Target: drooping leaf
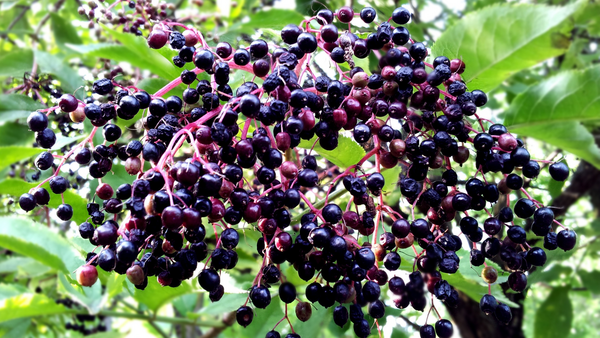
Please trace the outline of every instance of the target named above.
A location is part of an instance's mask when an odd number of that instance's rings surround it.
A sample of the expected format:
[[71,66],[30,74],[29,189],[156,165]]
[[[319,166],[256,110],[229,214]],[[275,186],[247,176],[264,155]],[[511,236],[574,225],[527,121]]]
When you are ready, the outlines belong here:
[[75,92],[76,90],[84,85],[83,79],[74,69],[70,67],[67,61],[62,59],[58,56],[39,50],[34,50],[35,61],[39,64],[40,72],[52,74],[56,79],[60,80],[60,87],[67,93],[74,93],[77,97],[82,98],[82,91]]
[[26,72],[31,72],[33,64],[33,54],[32,50],[23,48],[19,48],[13,50],[9,52],[3,52],[4,55],[0,56],[0,76],[6,76],[17,77],[22,78]]
[[600,120],[600,102],[598,98],[600,94],[600,66],[595,66],[582,71],[567,71],[542,81],[536,85],[530,87],[514,99],[506,114],[505,125],[514,133],[535,138],[570,152],[584,159],[600,169],[600,148],[595,144],[593,135],[580,123],[584,121]]
[[[323,149],[317,142],[313,150],[314,151],[329,161],[341,168],[346,168],[356,164],[365,156],[365,152],[363,148],[351,138],[343,135],[339,135],[338,140],[338,147],[331,151]],[[309,140],[301,140],[301,141],[298,147],[306,149],[311,149],[316,140],[316,136]]]
[[573,307],[569,295],[569,287],[555,287],[548,297],[541,305],[537,311],[535,316],[534,331],[534,338],[558,338],[567,337],[570,332],[573,319]]
[[583,270],[580,270],[577,272],[581,279],[584,286],[591,292],[595,294],[600,294],[600,284],[597,282],[600,281],[600,271],[596,270],[591,271],[591,272]]
[[5,147],[0,147],[0,153],[3,155],[0,159],[0,170],[14,163],[22,161],[30,158],[39,154],[43,152],[43,149],[39,148],[26,147],[20,146],[9,146]]
[[0,122],[8,121],[12,121],[18,119],[27,118],[31,112],[36,111],[34,110],[45,108],[40,102],[36,101],[25,95],[19,94],[0,94]]
[[532,66],[546,59],[560,55],[566,51],[569,41],[567,36],[563,34],[569,31],[571,25],[567,19],[577,10],[579,4],[574,4],[562,7],[540,5],[510,4],[501,4],[487,7],[481,10],[467,14],[453,26],[444,31],[432,48],[432,55],[437,56],[444,55],[450,58],[460,58],[467,64],[462,78],[468,83],[470,89],[480,89],[486,91],[493,89],[514,73]]
[[0,322],[6,322],[14,319],[50,315],[57,314],[68,313],[70,309],[58,304],[52,299],[42,294],[35,294],[25,293],[5,299],[0,301]]
[[[87,200],[79,195],[73,190],[69,189],[63,193],[65,203],[71,205],[73,209],[73,215],[72,220],[77,223],[82,223],[88,218],[87,209],[86,211]],[[25,193],[39,184],[37,183],[31,183],[18,179],[6,179],[0,182],[0,194],[4,194],[13,196],[19,198],[21,194]],[[62,202],[61,196],[50,193],[51,197],[48,206],[52,208],[58,207]],[[49,183],[45,183],[42,187],[46,188],[50,192]]]
[[[115,61],[129,62],[136,67],[149,70],[153,73],[166,79],[171,80],[178,77],[181,71],[173,65],[172,61],[168,60],[157,51],[148,47],[146,40],[142,37],[120,32],[103,26],[103,29],[111,36],[121,44],[104,44],[99,48],[95,48],[87,54],[90,55],[105,58]],[[68,45],[77,51],[78,46]]]
[[179,296],[193,291],[189,283],[185,281],[179,286],[175,288],[167,287],[162,287],[157,281],[156,277],[148,277],[148,286],[143,290],[135,289],[133,297],[139,302],[147,305],[149,309],[155,311],[173,299]]
[[22,146],[31,145],[34,139],[34,133],[29,131],[28,126],[23,124],[12,122],[7,122],[0,126],[0,146]]
[[22,276],[26,278],[30,278],[40,276],[52,270],[51,268],[33,259],[28,257],[24,257],[12,256],[0,262],[0,274],[9,273],[14,273],[16,279]]
[[25,256],[30,257],[50,267],[68,274],[82,264],[81,255],[62,237],[45,226],[34,222],[26,218],[15,216],[5,216],[0,218],[0,246]]
[[56,13],[50,13],[52,31],[54,35],[55,41],[59,44],[63,45],[67,43],[76,44],[81,44],[82,40],[77,33],[77,31],[70,21],[62,17]]

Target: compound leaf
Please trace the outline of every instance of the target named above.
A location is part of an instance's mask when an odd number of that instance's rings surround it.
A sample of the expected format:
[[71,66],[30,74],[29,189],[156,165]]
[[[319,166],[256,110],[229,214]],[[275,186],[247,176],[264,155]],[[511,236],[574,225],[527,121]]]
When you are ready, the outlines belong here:
[[544,60],[564,53],[568,47],[569,43],[567,36],[562,34],[569,31],[570,25],[565,24],[568,18],[572,16],[580,4],[576,4],[560,7],[540,5],[510,4],[503,4],[490,6],[478,11],[468,14],[444,32],[432,47],[432,55],[437,56],[444,55],[450,58],[458,58],[463,60],[466,65],[463,77],[471,89],[480,89],[486,91],[493,89],[514,73],[532,66]]

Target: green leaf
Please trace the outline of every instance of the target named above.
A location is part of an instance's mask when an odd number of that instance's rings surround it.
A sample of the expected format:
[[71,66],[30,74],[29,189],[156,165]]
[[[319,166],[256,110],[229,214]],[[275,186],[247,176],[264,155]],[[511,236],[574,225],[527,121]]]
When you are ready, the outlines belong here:
[[217,302],[213,302],[209,303],[202,307],[198,313],[205,314],[219,315],[225,313],[229,312],[234,311],[242,305],[248,297],[248,293],[227,293],[229,294],[224,294],[221,300]]
[[43,152],[43,149],[39,148],[35,148],[18,146],[9,146],[5,147],[0,147],[0,152],[3,156],[0,159],[0,170],[14,163],[22,161],[30,158],[39,154]]
[[481,10],[470,13],[465,16],[441,35],[432,48],[432,55],[437,56],[444,55],[450,58],[460,58],[467,64],[462,77],[468,83],[471,89],[479,89],[486,91],[493,89],[513,74],[519,71],[530,67],[546,59],[563,54],[568,47],[569,39],[563,34],[569,31],[571,24],[565,24],[578,7],[578,3],[562,7],[540,5],[510,4],[502,4],[487,7]]
[[27,331],[31,325],[32,322],[31,319],[24,318],[20,319],[16,319],[6,322],[0,324],[0,337],[12,338],[15,337],[25,337]]
[[569,287],[558,287],[553,289],[549,296],[541,305],[537,311],[535,316],[534,331],[534,338],[561,338],[569,336],[573,319],[573,309],[571,301],[569,298]]
[[28,126],[23,124],[12,122],[7,122],[0,126],[0,146],[20,146],[31,145],[34,139],[34,133],[29,131]]
[[30,257],[50,267],[68,274],[82,264],[81,256],[66,240],[42,224],[36,223],[26,218],[15,216],[5,216],[0,218],[0,246],[25,256]]
[[76,90],[84,85],[82,77],[73,69],[69,65],[66,61],[55,55],[39,50],[34,51],[35,60],[38,64],[41,72],[52,74],[56,79],[60,80],[60,85],[64,92],[69,93],[74,93],[81,99],[83,95],[81,90],[75,93]]
[[[464,278],[471,280],[479,284],[487,289],[487,283],[484,282],[481,276],[483,270],[486,266],[473,266],[469,264],[470,260],[470,251],[466,250],[460,250],[456,252],[461,262],[466,262],[459,266],[459,271]],[[498,284],[505,283],[508,279],[509,273],[505,271],[496,263],[490,259],[486,259],[487,266],[493,267],[498,272],[498,276],[497,280],[494,284]]]
[[6,322],[13,319],[51,315],[56,314],[68,313],[70,310],[62,305],[57,304],[54,300],[42,294],[22,294],[0,301],[0,322]]
[[[146,78],[138,83],[137,87],[146,91],[149,93],[154,93],[156,92],[168,84],[170,81],[166,80],[162,78]],[[168,92],[163,96],[167,97],[173,95],[182,96],[183,90],[187,87],[183,85],[175,88]]]
[[399,166],[395,166],[394,168],[385,169],[381,171],[382,176],[384,177],[385,181],[384,187],[382,189],[383,192],[390,192],[396,190],[396,186],[399,180],[399,176],[403,168]]
[[51,268],[29,257],[24,257],[12,256],[0,262],[0,274],[9,273],[14,273],[16,278],[22,277],[28,278],[37,277],[45,274],[51,270]]
[[[365,156],[365,152],[363,148],[351,138],[343,135],[339,135],[338,140],[338,147],[331,151],[326,150],[321,147],[318,141],[314,147],[314,151],[329,161],[341,168],[346,168],[356,164]],[[317,138],[315,135],[311,140],[301,140],[298,148],[311,149]]]
[[[281,302],[278,296],[273,296],[270,305],[263,309],[254,308],[254,318],[251,324],[239,332],[240,336],[250,338],[260,337],[272,329],[279,320],[283,318],[284,314],[281,308]],[[305,335],[295,328],[295,330],[305,337],[313,337],[315,336]],[[243,305],[243,302],[236,305],[240,306]]]
[[581,279],[584,286],[591,292],[595,294],[600,294],[600,283],[597,282],[600,281],[600,271],[598,270],[594,270],[590,272],[584,270],[580,270],[577,272]]
[[59,287],[59,292],[68,294],[72,300],[80,304],[88,310],[92,314],[98,313],[106,303],[108,298],[106,293],[102,293],[103,286],[99,281],[90,287],[83,287],[74,282],[70,282],[64,274],[59,274],[58,278],[60,282]]
[[[303,337],[320,337],[319,333],[325,328],[326,328],[330,320],[332,319],[333,307],[327,309],[323,307],[318,303],[314,303],[313,306],[311,318],[307,322],[302,322],[297,319],[293,326],[295,331]],[[290,309],[288,309],[288,313],[291,313]],[[295,310],[294,312],[294,318],[295,316]]]
[[33,64],[33,54],[32,50],[28,49],[20,49],[15,49],[9,52],[4,52],[3,51],[4,55],[0,57],[0,76],[23,77],[25,72],[31,72]]
[[36,111],[34,110],[45,108],[40,102],[36,101],[25,95],[19,94],[0,94],[0,122],[11,121],[22,118],[27,118],[31,112]]
[[181,71],[173,65],[172,61],[168,60],[157,51],[149,48],[145,38],[140,36],[136,36],[132,34],[124,33],[103,26],[103,29],[116,40],[122,44],[103,45],[103,47],[93,51],[89,55],[105,58],[116,61],[128,62],[136,67],[149,70],[154,74],[170,80],[179,77]]
[[[74,190],[68,189],[63,195],[65,203],[71,205],[73,209],[73,214],[72,221],[79,223],[84,222],[88,217],[86,208],[87,204],[87,200],[79,195]],[[0,182],[0,194],[5,194],[13,196],[17,198],[22,194],[27,192],[31,189],[36,187],[39,183],[31,183],[18,179],[6,179]],[[62,204],[62,200],[60,195],[50,194],[51,197],[48,206],[52,208],[55,208]],[[49,183],[45,183],[42,187],[46,188],[50,192]]]
[[304,20],[304,16],[298,12],[293,10],[279,9],[273,9],[266,11],[260,11],[250,16],[250,20],[242,25],[239,30],[247,33],[248,30],[263,28],[272,29],[281,29],[286,25],[291,23],[300,24],[301,21]]
[[77,32],[75,28],[68,19],[62,17],[56,13],[50,13],[51,21],[51,27],[54,35],[55,41],[59,44],[63,45],[67,43],[75,44],[79,44],[83,43]]
[[553,199],[559,196],[562,190],[562,189],[565,185],[566,181],[557,181],[553,179],[549,181],[548,186],[548,191]]
[[[479,302],[482,296],[488,293],[488,288],[471,279],[467,279],[459,272],[452,274],[442,274],[442,276],[450,285],[464,293],[475,301]],[[504,303],[511,307],[517,308],[519,305],[509,300],[503,293],[501,287],[497,284],[493,284],[491,290],[492,290],[492,294],[499,302]]]
[[25,287],[18,284],[0,284],[0,300],[2,300],[13,297],[19,295],[28,291],[29,290]]
[[529,274],[527,278],[529,286],[539,282],[548,282],[556,280],[561,277],[561,275],[565,276],[565,277],[570,275],[573,270],[569,267],[558,265],[553,265],[552,267],[547,269],[541,270],[542,269],[537,269]]
[[600,94],[600,65],[580,71],[564,71],[529,88],[514,99],[506,114],[504,123],[511,131],[520,135],[529,136],[561,148],[583,158],[600,169],[600,148],[595,144],[593,136],[580,122],[600,120],[600,102],[598,98]]
[[150,277],[148,280],[148,286],[143,290],[136,289],[133,296],[137,301],[146,305],[152,310],[156,312],[159,308],[173,299],[184,294],[189,293],[193,291],[189,283],[185,281],[178,287],[174,288],[168,287],[162,287],[157,281],[156,277]]

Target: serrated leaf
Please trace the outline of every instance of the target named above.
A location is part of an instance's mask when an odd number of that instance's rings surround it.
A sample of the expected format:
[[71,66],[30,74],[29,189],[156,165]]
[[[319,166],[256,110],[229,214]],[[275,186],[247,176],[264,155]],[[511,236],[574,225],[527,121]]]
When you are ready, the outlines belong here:
[[83,79],[77,72],[69,66],[68,62],[55,55],[39,50],[35,50],[34,53],[35,61],[39,64],[40,72],[52,74],[56,79],[60,80],[60,87],[67,93],[72,93],[81,99],[82,97],[82,91],[75,91],[84,85]]
[[56,13],[50,13],[52,31],[56,42],[62,45],[67,43],[76,44],[81,44],[82,40],[77,33],[77,31],[70,21],[62,17]]
[[41,153],[44,150],[40,148],[36,148],[17,146],[9,146],[5,147],[0,147],[0,152],[3,156],[0,159],[0,170],[14,163],[24,160],[28,159]]
[[600,120],[600,102],[598,98],[600,94],[600,65],[580,71],[568,71],[562,72],[535,85],[530,87],[514,99],[506,114],[504,123],[513,133],[538,139],[570,152],[584,159],[600,169],[600,149],[595,143],[594,136],[580,123],[583,121]]
[[463,60],[466,65],[462,78],[469,83],[469,89],[479,89],[486,91],[493,89],[513,74],[519,71],[530,67],[546,59],[563,54],[568,47],[569,41],[567,36],[562,34],[569,31],[571,25],[567,19],[573,15],[579,5],[577,3],[562,7],[540,5],[514,4],[503,4],[490,6],[478,11],[469,13],[451,27],[444,31],[432,48],[432,55],[437,56],[444,55],[450,58],[458,58]]
[[[313,150],[314,151],[329,161],[341,168],[345,168],[357,164],[366,154],[363,148],[351,138],[343,135],[339,135],[338,140],[338,147],[331,151],[323,149],[317,142]],[[317,138],[315,135],[311,140],[301,140],[298,148],[311,149]]]
[[[459,258],[461,263],[459,269],[460,272],[464,278],[471,280],[487,288],[487,283],[484,282],[481,276],[483,270],[486,266],[473,266],[469,263],[470,261],[470,252],[467,250],[460,250],[456,252],[456,253]],[[486,263],[487,265],[497,270],[498,276],[497,280],[494,284],[498,284],[505,283],[508,279],[509,273],[505,271],[496,263],[490,259],[486,259]]]
[[0,301],[0,322],[6,322],[14,319],[49,315],[67,313],[70,311],[62,305],[57,304],[54,300],[42,294],[27,294],[27,293],[8,298]]
[[30,257],[50,267],[68,274],[82,264],[81,255],[62,237],[48,228],[44,225],[34,222],[26,218],[15,216],[5,216],[0,218],[0,246],[25,256]]
[[28,49],[20,49],[15,49],[9,52],[5,52],[3,56],[0,57],[0,76],[23,77],[25,72],[31,72],[33,64],[33,54],[32,50]]
[[193,291],[188,281],[183,281],[181,285],[175,288],[168,287],[162,287],[157,281],[157,277],[148,277],[148,286],[143,290],[136,289],[133,296],[137,301],[146,305],[151,310],[155,311],[173,299],[179,296]]
[[[86,208],[88,200],[78,195],[74,190],[70,189],[63,193],[65,203],[71,205],[73,209],[73,214],[72,221],[79,223],[84,222],[88,217]],[[20,195],[27,192],[38,185],[38,183],[31,183],[18,179],[6,179],[0,182],[0,194],[12,195],[18,199]],[[48,206],[52,208],[58,207],[62,202],[61,196],[50,193],[50,199]],[[49,183],[45,183],[42,187],[46,188],[50,192]]]
[[555,287],[536,312],[534,327],[534,338],[561,338],[569,336],[573,319],[573,309],[571,301],[569,298],[569,287]]
[[31,112],[35,111],[35,110],[44,108],[44,105],[37,101],[35,101],[29,97],[25,95],[19,94],[0,94],[0,122],[17,120],[15,119],[27,118]]

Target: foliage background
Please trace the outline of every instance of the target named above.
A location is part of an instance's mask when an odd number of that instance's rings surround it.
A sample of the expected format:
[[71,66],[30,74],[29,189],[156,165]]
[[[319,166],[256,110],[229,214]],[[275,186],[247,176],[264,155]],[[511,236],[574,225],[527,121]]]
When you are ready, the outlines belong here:
[[[94,334],[94,338],[146,336],[167,337],[256,337],[265,334],[283,315],[282,308],[276,305],[256,312],[254,323],[245,329],[232,325],[232,312],[246,299],[245,291],[260,265],[252,251],[256,233],[245,230],[238,269],[223,278],[227,293],[219,303],[211,303],[193,280],[175,289],[160,287],[153,279],[145,291],[136,290],[121,275],[101,273],[101,283],[82,290],[71,277],[91,246],[76,235],[76,223],[61,223],[43,210],[26,218],[14,205],[14,198],[35,185],[31,177],[35,172],[27,162],[42,150],[32,147],[33,133],[28,133],[25,119],[30,112],[44,106],[32,98],[33,92],[21,93],[13,89],[25,82],[24,74],[34,72],[41,76],[39,81],[83,97],[94,76],[119,64],[130,79],[140,79],[138,86],[152,92],[180,74],[170,61],[171,50],[149,51],[143,39],[98,25],[88,30],[88,21],[77,13],[79,0],[4,0],[0,2],[0,248],[0,337],[80,337],[80,333],[65,330],[65,323],[72,322],[75,314],[93,313],[107,326],[110,332]],[[352,1],[355,11],[367,4],[377,9],[381,18],[401,4],[415,14],[408,28],[416,41],[425,41],[435,54],[462,58],[468,66],[464,76],[471,89],[491,90],[485,117],[504,124],[524,138],[534,158],[564,159],[572,169],[571,180],[563,184],[550,180],[546,171],[528,184],[534,198],[554,207],[562,223],[578,232],[578,246],[573,252],[549,252],[549,265],[529,274],[530,287],[523,296],[506,292],[501,284],[494,285],[494,294],[515,306],[510,337],[597,337],[600,329],[600,240],[600,221],[597,216],[600,204],[600,150],[597,145],[600,135],[600,50],[600,4],[596,1],[534,1],[527,3],[486,0],[471,1],[413,0],[406,2],[378,1]],[[230,41],[235,48],[259,36],[276,39],[279,27],[298,22],[323,6],[318,3],[302,0],[291,1],[247,0],[202,1],[172,0],[175,16],[195,25],[211,42]],[[447,279],[465,294],[462,307],[450,313],[438,304],[445,316],[450,316],[463,337],[500,336],[496,320],[484,317],[476,308],[483,286],[477,270],[462,263],[460,273]],[[425,313],[388,307],[388,317],[382,323],[385,337],[416,337],[418,326],[425,322]],[[348,325],[340,330],[331,320],[331,310],[315,307],[311,321],[303,324],[292,318],[295,329],[305,337],[353,336]],[[65,200],[75,208],[74,222],[84,221],[87,192],[94,188],[94,183],[66,193]],[[114,186],[132,180],[121,167],[115,167],[113,175],[104,180]],[[393,184],[387,187],[386,203],[405,209]],[[68,297],[81,306],[68,308],[54,301]],[[343,0],[327,1],[332,10],[346,4]],[[72,138],[59,138],[57,149],[76,140]],[[233,78],[232,88],[243,81],[242,75]],[[353,158],[337,159],[323,152],[330,161],[349,161]],[[300,286],[305,283],[292,274],[288,277]],[[465,166],[463,179],[474,173]],[[61,201],[54,196],[50,206],[57,206]],[[391,170],[385,176],[392,178],[399,173]],[[506,281],[507,274],[501,274],[500,282]]]

